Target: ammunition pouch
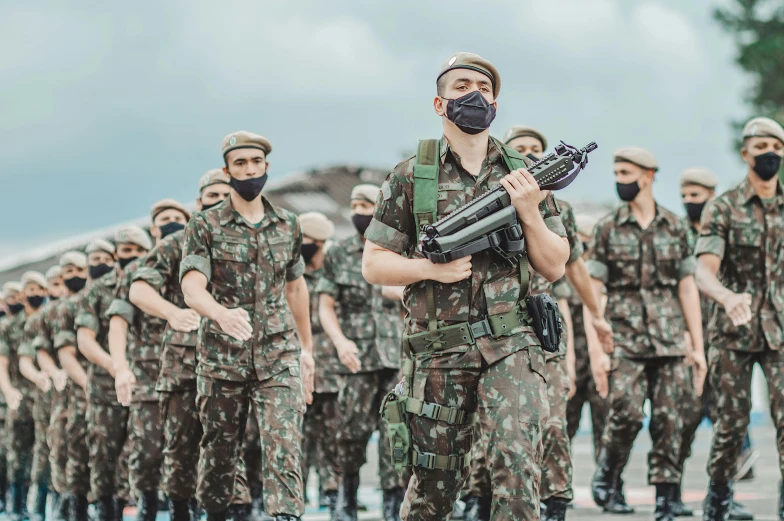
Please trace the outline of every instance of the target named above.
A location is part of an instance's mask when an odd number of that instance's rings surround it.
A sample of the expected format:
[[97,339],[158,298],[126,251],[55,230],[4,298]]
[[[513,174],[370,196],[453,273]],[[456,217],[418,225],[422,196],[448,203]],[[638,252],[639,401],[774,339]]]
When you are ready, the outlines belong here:
[[385,421],[391,450],[392,463],[395,469],[399,474],[402,473],[403,469],[411,465],[410,457],[411,457],[410,435],[406,412],[406,398],[393,391],[386,395],[382,403],[381,410],[381,415]]
[[563,327],[557,302],[548,294],[540,294],[526,298],[527,308],[532,320],[532,326],[539,340],[543,350],[552,353],[558,352],[560,348],[560,338],[563,331]]

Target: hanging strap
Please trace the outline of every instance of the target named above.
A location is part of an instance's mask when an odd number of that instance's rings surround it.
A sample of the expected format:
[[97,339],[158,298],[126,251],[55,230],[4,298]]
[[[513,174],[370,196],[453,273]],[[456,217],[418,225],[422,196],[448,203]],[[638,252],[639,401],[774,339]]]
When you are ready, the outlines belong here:
[[[528,169],[523,157],[519,152],[509,147],[498,142],[501,148],[502,154],[505,162],[510,171],[520,169]],[[528,294],[530,280],[529,267],[527,252],[519,257],[520,281],[521,285],[520,294],[520,300],[523,301]]]
[[[422,226],[435,223],[437,214],[439,168],[438,163],[440,156],[440,144],[438,139],[420,140],[414,166],[414,186],[413,209],[417,233],[421,232]],[[435,330],[437,326],[436,306],[433,281],[426,281],[425,285],[428,326],[430,330]]]

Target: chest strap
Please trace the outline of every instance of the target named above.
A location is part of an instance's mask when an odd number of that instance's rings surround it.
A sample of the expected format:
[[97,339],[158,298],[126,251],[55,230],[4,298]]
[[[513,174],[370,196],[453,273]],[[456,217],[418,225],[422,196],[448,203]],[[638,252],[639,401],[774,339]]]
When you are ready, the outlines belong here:
[[450,425],[460,425],[468,423],[472,423],[475,417],[475,413],[467,413],[463,410],[453,407],[444,406],[409,397],[407,398],[405,407],[407,412],[436,421],[444,422]]
[[416,466],[428,469],[435,469],[447,471],[460,471],[469,465],[470,461],[470,453],[461,455],[437,455],[432,453],[422,452],[412,449],[412,463]]

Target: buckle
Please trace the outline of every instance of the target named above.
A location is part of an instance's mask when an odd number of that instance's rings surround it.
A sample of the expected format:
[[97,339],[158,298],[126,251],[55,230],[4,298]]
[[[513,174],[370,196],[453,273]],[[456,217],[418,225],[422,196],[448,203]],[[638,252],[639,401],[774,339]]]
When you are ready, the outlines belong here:
[[431,469],[435,469],[435,454],[429,453],[418,453],[417,457],[417,461],[416,465],[424,468]]
[[489,320],[486,317],[484,320],[470,324],[472,334],[474,338],[478,338],[489,335],[492,335],[492,331]]
[[442,408],[443,407],[437,404],[425,402],[422,407],[421,415],[429,418],[434,420],[438,420]]
[[397,447],[393,449],[393,459],[396,461],[404,462],[405,460],[406,453],[405,452],[402,448]]

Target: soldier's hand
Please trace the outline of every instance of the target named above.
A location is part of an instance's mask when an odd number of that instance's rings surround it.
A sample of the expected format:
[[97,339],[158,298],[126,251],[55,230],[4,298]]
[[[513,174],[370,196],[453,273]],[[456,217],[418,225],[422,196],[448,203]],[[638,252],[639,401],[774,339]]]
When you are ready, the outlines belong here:
[[568,399],[570,399],[575,395],[576,391],[576,372],[575,367],[573,362],[571,363],[567,363],[567,373],[569,380],[569,386]]
[[13,411],[17,411],[21,403],[22,398],[22,394],[16,388],[10,387],[5,393],[4,392],[8,408]]
[[538,205],[543,200],[539,186],[531,174],[526,169],[519,169],[511,172],[501,179],[500,183],[506,189],[510,196],[511,202],[515,209],[521,221],[526,224],[539,217]]
[[68,378],[67,373],[61,369],[57,369],[52,377],[52,382],[56,391],[61,392],[65,390],[67,384]]
[[702,396],[705,381],[707,374],[707,363],[703,353],[691,352],[690,356],[692,368],[693,380],[694,388],[698,396]]
[[305,398],[307,404],[312,404],[314,388],[314,383],[315,363],[311,354],[307,352],[303,351],[301,355],[300,363],[301,367],[301,376]]
[[752,298],[750,294],[746,293],[732,293],[721,303],[736,328],[751,321],[752,316],[751,309]]
[[223,332],[240,341],[247,341],[251,338],[253,331],[247,311],[241,308],[235,308],[233,309],[226,309],[217,317],[217,321]]
[[431,274],[426,278],[447,284],[459,282],[471,276],[472,270],[471,255],[458,259],[445,264],[439,264],[431,263]]
[[609,392],[609,375],[611,367],[611,361],[609,356],[605,353],[590,354],[590,363],[593,377],[597,392],[602,398],[606,398]]
[[598,318],[594,317],[592,321],[592,324],[603,347],[605,353],[610,354],[614,352],[613,339],[613,333],[610,325],[603,316]]
[[38,388],[41,392],[46,393],[51,389],[52,385],[50,378],[44,373],[40,373],[36,379],[35,383]]
[[131,400],[132,389],[136,381],[135,377],[129,367],[125,367],[118,370],[115,377],[115,388],[118,402],[123,406],[126,407],[130,406]]
[[184,309],[178,309],[168,318],[168,322],[174,330],[181,332],[191,332],[198,329],[200,322],[200,316],[193,310],[186,308]]
[[353,341],[346,339],[336,342],[335,345],[341,363],[353,373],[357,373],[361,368],[361,363],[358,357],[358,349],[356,345]]

